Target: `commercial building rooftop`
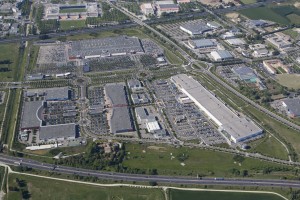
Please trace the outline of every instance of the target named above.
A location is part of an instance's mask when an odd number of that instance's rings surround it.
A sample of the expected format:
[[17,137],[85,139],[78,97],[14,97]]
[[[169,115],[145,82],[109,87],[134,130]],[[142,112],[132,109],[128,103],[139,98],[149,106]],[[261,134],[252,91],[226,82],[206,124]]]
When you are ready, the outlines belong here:
[[134,131],[133,121],[130,114],[129,109],[126,107],[118,107],[112,109],[112,113],[110,121],[110,129],[111,133],[115,134]]
[[211,93],[207,90],[198,82],[192,78],[184,74],[179,74],[181,75],[172,76],[171,79],[180,90],[192,99],[197,106],[203,111],[205,112],[208,117],[214,121],[218,126],[220,131],[222,131],[225,135],[229,135],[230,139],[236,143],[237,142],[253,137],[262,133],[262,129],[249,120],[243,117],[240,117],[230,109],[222,102]]
[[70,99],[71,95],[71,91],[69,87],[58,87],[60,88],[55,88],[37,89],[30,89],[26,91],[26,96],[45,96],[45,100],[48,101],[65,100],[66,100]]
[[105,95],[107,99],[107,101],[108,99],[113,107],[124,106],[122,105],[127,106],[127,99],[126,94],[127,96],[125,89],[125,84],[123,83],[113,83],[111,84],[106,84],[104,88]]
[[120,36],[116,36],[118,37],[112,37],[97,39],[85,40],[73,41],[70,43],[70,47],[68,51],[69,57],[81,57],[88,58],[104,56],[109,55],[121,55],[135,53],[143,53],[144,51],[141,44],[140,40],[136,37]]
[[293,117],[297,117],[300,116],[300,99],[287,99],[282,101],[284,102],[284,103],[287,109],[291,116],[292,115]]
[[216,50],[218,51],[213,51],[212,50],[211,55],[215,61],[220,61],[230,59],[234,58],[233,57],[232,55],[229,51],[225,50]]
[[39,110],[43,105],[43,101],[32,101],[28,102],[24,102],[21,124],[21,129],[38,128],[41,124],[42,121],[40,119],[38,115]]
[[46,140],[62,138],[67,138],[65,139],[72,138],[76,138],[78,135],[78,126],[75,125],[77,124],[72,123],[70,124],[65,124],[46,126],[42,126],[40,127],[39,138],[41,140]]
[[191,22],[186,24],[185,24],[181,26],[180,25],[180,29],[192,35],[199,35],[211,30],[213,29],[211,28],[205,24],[201,22]]
[[237,66],[232,68],[232,71],[238,75],[240,79],[248,82],[256,82],[257,77],[251,68],[246,66]]
[[216,44],[213,40],[209,39],[198,39],[196,40],[192,40],[189,42],[193,48],[202,48],[216,46]]

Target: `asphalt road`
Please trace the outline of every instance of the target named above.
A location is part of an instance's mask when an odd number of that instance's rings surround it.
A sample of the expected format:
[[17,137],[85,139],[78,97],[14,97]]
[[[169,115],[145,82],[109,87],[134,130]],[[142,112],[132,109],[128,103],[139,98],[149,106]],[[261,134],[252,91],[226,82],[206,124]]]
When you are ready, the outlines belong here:
[[182,184],[188,184],[211,185],[225,185],[252,186],[287,187],[300,188],[300,181],[281,180],[277,180],[245,179],[241,179],[217,178],[205,178],[187,177],[167,176],[149,175],[129,174],[108,172],[104,172],[100,171],[69,167],[63,166],[59,166],[40,162],[28,159],[13,157],[2,154],[0,156],[0,162],[9,165],[19,165],[20,162],[22,166],[26,166],[34,169],[50,171],[59,172],[59,173],[76,175],[97,177],[101,179],[116,180],[130,181],[143,182],[148,182],[153,181],[159,183]]

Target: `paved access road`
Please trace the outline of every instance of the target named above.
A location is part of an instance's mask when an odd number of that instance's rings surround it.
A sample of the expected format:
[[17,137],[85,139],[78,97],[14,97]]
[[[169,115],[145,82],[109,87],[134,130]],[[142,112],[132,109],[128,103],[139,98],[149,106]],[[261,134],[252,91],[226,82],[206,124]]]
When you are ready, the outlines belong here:
[[201,178],[169,176],[147,175],[131,174],[119,173],[105,172],[85,169],[54,165],[23,158],[18,158],[5,155],[1,153],[0,158],[0,162],[9,165],[20,165],[29,167],[40,170],[53,171],[65,174],[71,174],[83,176],[88,176],[97,177],[101,179],[118,180],[129,181],[144,182],[148,182],[153,181],[159,183],[182,184],[188,184],[211,185],[227,185],[250,186],[256,186],[287,187],[300,188],[300,181],[280,180],[271,180],[249,179],[244,179],[214,178]]

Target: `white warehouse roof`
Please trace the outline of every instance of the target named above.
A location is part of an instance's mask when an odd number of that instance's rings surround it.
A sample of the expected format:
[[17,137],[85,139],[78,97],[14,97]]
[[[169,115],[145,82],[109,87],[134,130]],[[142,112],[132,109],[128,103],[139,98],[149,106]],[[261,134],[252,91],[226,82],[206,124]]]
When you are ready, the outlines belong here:
[[150,121],[146,123],[147,129],[149,132],[154,132],[152,131],[160,130],[160,127],[157,121],[156,120],[154,121],[150,120]]
[[217,98],[211,93],[207,90],[198,82],[191,77],[184,74],[179,74],[181,75],[172,76],[171,79],[180,90],[193,100],[196,105],[202,110],[206,113],[206,115],[210,118],[219,126],[219,130],[225,131],[225,135],[229,135],[231,140],[236,143],[256,136],[262,133],[262,129],[261,129],[251,121],[243,117],[240,117],[231,110],[226,106]]

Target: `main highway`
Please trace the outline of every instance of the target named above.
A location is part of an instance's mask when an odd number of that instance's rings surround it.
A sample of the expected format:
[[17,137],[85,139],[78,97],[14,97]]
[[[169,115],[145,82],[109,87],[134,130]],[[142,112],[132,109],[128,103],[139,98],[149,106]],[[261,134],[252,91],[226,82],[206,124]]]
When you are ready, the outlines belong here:
[[16,157],[8,156],[4,154],[0,154],[0,163],[8,165],[19,165],[24,166],[38,170],[41,170],[65,174],[82,176],[89,177],[96,177],[100,179],[113,180],[119,180],[131,182],[131,181],[140,182],[154,182],[168,184],[181,184],[218,185],[255,186],[275,187],[296,188],[300,188],[300,182],[291,180],[279,180],[265,179],[267,180],[259,179],[247,179],[249,178],[242,179],[224,178],[220,177],[216,178],[211,178],[201,177],[203,178],[181,176],[183,177],[173,176],[147,175],[141,174],[128,174],[122,173],[108,172],[78,168],[64,166],[60,165],[56,165],[44,163],[29,159]]

